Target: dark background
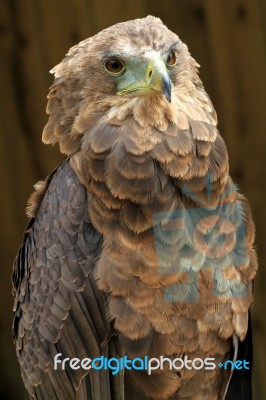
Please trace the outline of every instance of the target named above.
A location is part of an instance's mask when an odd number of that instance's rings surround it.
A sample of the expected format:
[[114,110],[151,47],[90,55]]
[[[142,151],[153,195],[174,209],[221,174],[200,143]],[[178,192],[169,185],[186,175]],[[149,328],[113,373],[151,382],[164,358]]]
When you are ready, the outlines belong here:
[[265,130],[266,120],[266,0],[52,0],[0,0],[0,213],[0,251],[1,257],[0,300],[0,398],[6,400],[24,400],[25,396],[15,355],[11,334],[12,303],[10,279],[13,259],[19,246],[26,221],[24,211],[27,199],[35,182],[45,177],[62,159],[57,148],[52,148],[41,143],[41,133],[47,119],[45,113],[46,95],[53,79],[48,71],[63,58],[69,47],[102,29],[117,22],[153,14],[159,17],[187,43],[192,54],[201,65],[201,77],[218,113],[220,131],[225,139],[229,150],[231,174],[251,203],[257,228],[257,244],[260,262],[260,270],[256,278],[253,314],[255,354],[254,374],[255,390],[255,400],[266,399],[266,385],[264,360],[266,353],[266,277],[264,266],[266,259],[266,248],[263,244],[266,221],[265,205],[266,199],[266,175],[265,164],[266,134]]

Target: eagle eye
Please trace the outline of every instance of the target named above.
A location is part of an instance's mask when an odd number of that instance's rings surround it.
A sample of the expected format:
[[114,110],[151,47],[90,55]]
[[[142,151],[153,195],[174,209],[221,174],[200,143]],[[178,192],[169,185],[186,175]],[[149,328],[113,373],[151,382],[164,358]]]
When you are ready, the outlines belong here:
[[177,62],[177,56],[175,51],[173,50],[172,49],[168,55],[166,62],[167,67],[170,67],[171,68],[175,66]]
[[123,74],[125,70],[125,66],[124,62],[121,59],[114,57],[107,60],[104,65],[106,72],[112,76],[119,76]]

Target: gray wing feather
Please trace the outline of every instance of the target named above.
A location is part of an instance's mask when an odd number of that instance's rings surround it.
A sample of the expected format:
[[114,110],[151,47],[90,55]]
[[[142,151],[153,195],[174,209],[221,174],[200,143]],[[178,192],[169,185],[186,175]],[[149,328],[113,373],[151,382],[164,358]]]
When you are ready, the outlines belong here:
[[58,352],[62,353],[62,357],[92,358],[113,353],[114,344],[110,347],[111,326],[107,321],[104,294],[98,290],[93,275],[93,271],[97,257],[101,250],[101,235],[92,227],[87,210],[88,206],[86,190],[77,177],[67,159],[48,179],[48,185],[36,217],[31,219],[25,233],[23,243],[14,263],[13,284],[15,299],[13,325],[13,332],[17,354],[21,366],[22,376],[26,387],[32,399],[74,399],[78,400],[93,399],[123,399],[122,383],[110,376],[108,371],[91,370],[84,380],[87,370],[73,370],[68,367],[64,370],[54,370],[53,359]]

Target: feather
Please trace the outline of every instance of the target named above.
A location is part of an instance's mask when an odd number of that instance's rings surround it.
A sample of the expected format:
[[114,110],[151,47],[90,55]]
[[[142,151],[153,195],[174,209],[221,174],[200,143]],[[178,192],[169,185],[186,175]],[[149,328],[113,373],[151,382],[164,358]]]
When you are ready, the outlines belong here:
[[[43,143],[58,143],[61,152],[70,156],[43,183],[39,183],[28,204],[28,214],[31,218],[25,232],[22,245],[14,262],[13,281],[14,305],[13,334],[24,383],[32,399],[114,400],[179,399],[246,399],[251,397],[251,373],[237,374],[218,368],[209,371],[193,369],[171,370],[168,363],[175,359],[215,357],[217,364],[231,358],[250,356],[250,309],[253,299],[253,281],[257,268],[257,260],[253,249],[254,227],[248,203],[237,191],[230,177],[226,146],[217,129],[216,113],[198,75],[198,64],[190,55],[186,45],[157,18],[149,17],[121,23],[107,29],[73,47],[62,62],[53,69],[55,80],[49,92],[47,110],[49,118],[43,132]],[[149,375],[147,371],[125,370],[116,375],[106,369],[73,369],[66,361],[66,368],[54,368],[54,359],[58,354],[62,358],[122,357],[127,356],[168,357],[163,368]],[[125,73],[110,76],[106,62],[113,55],[125,62]],[[176,55],[177,63],[169,69],[164,65],[170,52]],[[243,284],[247,296],[234,296]]]

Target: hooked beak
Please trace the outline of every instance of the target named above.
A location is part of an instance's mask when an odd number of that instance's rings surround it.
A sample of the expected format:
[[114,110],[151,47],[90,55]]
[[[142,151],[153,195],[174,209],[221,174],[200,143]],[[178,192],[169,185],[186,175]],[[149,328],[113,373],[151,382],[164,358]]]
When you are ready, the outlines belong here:
[[167,69],[158,68],[151,72],[151,77],[150,86],[153,90],[161,92],[165,97],[170,104],[171,102],[171,86],[172,86],[170,78],[166,70]]
[[117,94],[122,95],[135,92],[145,93],[158,92],[162,93],[170,104],[171,100],[171,95],[172,83],[170,78],[165,64],[161,57],[156,55],[150,58],[147,63],[142,63],[137,66],[136,71],[133,78],[129,84],[123,85],[120,89]]

